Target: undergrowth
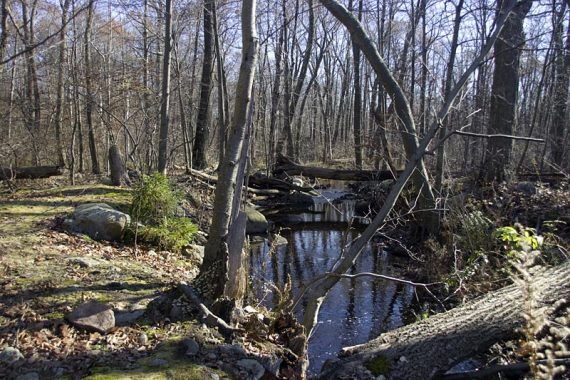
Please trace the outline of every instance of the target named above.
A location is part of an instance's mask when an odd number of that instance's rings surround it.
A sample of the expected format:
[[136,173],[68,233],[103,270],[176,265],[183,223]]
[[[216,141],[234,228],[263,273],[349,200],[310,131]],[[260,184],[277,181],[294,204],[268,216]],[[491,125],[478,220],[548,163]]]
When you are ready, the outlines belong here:
[[167,177],[159,173],[155,173],[149,176],[144,176],[133,192],[133,199],[130,210],[133,221],[129,235],[133,238],[135,242],[140,241],[156,245],[160,248],[176,252],[180,252],[182,248],[190,243],[199,228],[187,218],[175,216],[177,206],[182,199],[182,193],[173,189]]

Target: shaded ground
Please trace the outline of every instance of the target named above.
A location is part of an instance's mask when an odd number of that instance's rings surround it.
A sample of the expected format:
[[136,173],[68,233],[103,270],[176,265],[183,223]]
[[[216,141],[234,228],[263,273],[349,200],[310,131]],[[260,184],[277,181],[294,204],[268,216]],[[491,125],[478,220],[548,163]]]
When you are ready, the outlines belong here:
[[[0,350],[5,347],[16,347],[25,357],[9,366],[0,365],[0,378],[14,378],[18,375],[32,371],[39,373],[41,378],[65,377],[76,378],[96,373],[92,378],[165,378],[203,379],[229,376],[220,371],[191,363],[172,342],[186,336],[200,336],[200,326],[192,322],[159,325],[150,323],[143,318],[128,326],[118,327],[106,336],[77,330],[62,321],[64,314],[87,300],[98,300],[112,305],[116,313],[131,317],[139,315],[130,313],[144,308],[151,299],[175,282],[191,280],[196,272],[196,267],[181,256],[142,247],[135,253],[134,247],[94,241],[84,236],[72,235],[52,229],[63,215],[70,213],[77,204],[91,202],[104,202],[120,209],[126,209],[130,201],[130,191],[102,185],[88,185],[56,189],[33,191],[25,190],[0,197]],[[108,368],[134,370],[123,374],[105,374]],[[164,360],[168,361],[168,366],[163,368]]]

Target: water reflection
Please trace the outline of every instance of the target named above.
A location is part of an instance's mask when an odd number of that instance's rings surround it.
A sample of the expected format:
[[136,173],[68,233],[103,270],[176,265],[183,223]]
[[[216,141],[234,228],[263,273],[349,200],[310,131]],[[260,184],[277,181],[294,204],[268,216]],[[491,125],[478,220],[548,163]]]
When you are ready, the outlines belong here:
[[[342,279],[330,292],[321,309],[318,324],[309,344],[310,373],[317,373],[327,359],[335,357],[342,347],[363,343],[377,336],[382,332],[402,326],[404,309],[411,304],[413,296],[413,288],[406,285],[365,278],[358,279]],[[347,201],[337,204],[318,202],[313,209],[321,213],[302,214],[306,221],[323,222],[323,224],[307,224],[302,227],[284,229],[281,233],[290,244],[278,247],[272,253],[268,243],[256,245],[252,249],[250,268],[257,295],[268,306],[273,306],[277,299],[273,285],[282,288],[289,275],[292,282],[292,289],[294,296],[305,283],[319,274],[329,269],[341,254],[341,249],[358,236],[358,231],[354,229],[346,231],[327,227],[326,222],[341,222],[349,220],[354,214],[354,201]],[[388,274],[392,257],[374,244],[369,244],[352,269],[352,273],[369,272]],[[306,304],[304,299],[296,312],[299,319]]]

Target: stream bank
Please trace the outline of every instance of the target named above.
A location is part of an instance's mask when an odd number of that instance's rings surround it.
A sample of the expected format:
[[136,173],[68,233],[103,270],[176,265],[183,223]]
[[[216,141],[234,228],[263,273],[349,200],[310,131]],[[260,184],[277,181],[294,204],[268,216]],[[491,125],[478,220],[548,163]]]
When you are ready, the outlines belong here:
[[[279,238],[280,244],[276,245],[267,241],[251,245],[250,272],[252,286],[260,303],[270,308],[276,307],[279,299],[278,293],[283,292],[289,280],[291,287],[291,296],[296,296],[303,287],[314,278],[330,269],[342,252],[360,233],[366,223],[366,218],[356,214],[357,197],[344,188],[322,190],[320,197],[311,197],[312,205],[308,203],[309,198],[299,194],[288,197],[287,202],[272,202],[279,207],[264,211],[273,225],[273,230],[286,240],[286,244]],[[309,342],[309,375],[317,375],[326,360],[335,358],[342,347],[363,343],[385,332],[404,325],[412,314],[414,291],[412,286],[363,278],[359,279],[342,279],[330,292],[320,311],[318,324]],[[350,273],[370,272],[387,275],[393,274],[396,267],[403,265],[403,259],[388,253],[381,242],[369,242]],[[306,300],[302,300],[295,310],[295,314],[301,321]],[[290,203],[291,197],[304,202]]]

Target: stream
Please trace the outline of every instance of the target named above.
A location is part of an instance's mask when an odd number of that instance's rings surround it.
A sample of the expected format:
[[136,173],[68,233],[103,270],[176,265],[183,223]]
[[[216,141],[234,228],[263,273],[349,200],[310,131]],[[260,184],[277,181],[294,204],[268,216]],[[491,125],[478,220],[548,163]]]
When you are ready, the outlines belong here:
[[[327,190],[319,197],[314,197],[314,203],[309,212],[299,214],[303,222],[286,228],[282,228],[280,234],[287,239],[288,244],[276,247],[271,254],[269,242],[252,245],[250,268],[253,285],[262,304],[271,307],[275,306],[274,285],[281,289],[290,275],[293,295],[297,294],[300,288],[314,277],[328,270],[340,255],[341,247],[356,238],[361,230],[357,227],[352,227],[349,231],[347,223],[355,214],[355,200],[333,201],[346,193],[340,190]],[[406,309],[411,307],[415,295],[412,286],[367,278],[342,279],[329,293],[320,310],[318,324],[309,342],[309,375],[314,375],[318,373],[326,360],[336,357],[342,347],[363,343],[377,337],[380,333],[400,327],[405,323],[404,317]],[[350,273],[369,272],[389,274],[390,268],[398,259],[392,256],[375,243],[368,243]],[[302,319],[303,310],[306,304],[304,299],[295,310],[297,318]]]

